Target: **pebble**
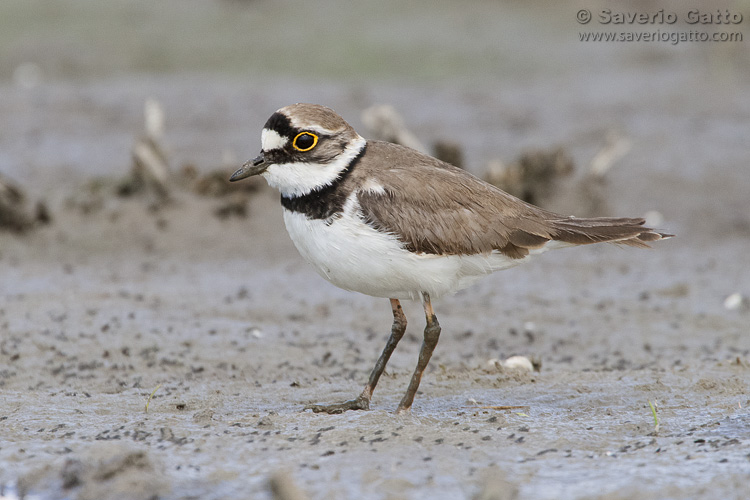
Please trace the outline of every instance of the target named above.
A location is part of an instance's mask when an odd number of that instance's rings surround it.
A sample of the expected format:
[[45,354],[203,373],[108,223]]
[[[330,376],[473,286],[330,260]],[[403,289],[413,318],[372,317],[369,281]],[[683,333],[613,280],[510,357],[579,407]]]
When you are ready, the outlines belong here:
[[726,297],[723,304],[725,309],[732,311],[737,310],[742,310],[742,311],[750,309],[750,299],[738,292],[736,292]]

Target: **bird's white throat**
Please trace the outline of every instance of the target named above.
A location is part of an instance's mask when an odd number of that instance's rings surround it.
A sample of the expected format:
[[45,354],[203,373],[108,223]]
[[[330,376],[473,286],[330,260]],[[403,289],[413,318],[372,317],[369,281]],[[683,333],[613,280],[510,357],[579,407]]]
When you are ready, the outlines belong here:
[[[366,140],[360,136],[356,136],[334,160],[328,163],[317,163],[299,162],[276,164],[271,165],[262,175],[270,186],[277,189],[286,197],[297,197],[307,194],[316,189],[324,187],[333,183],[365,146]],[[264,139],[264,143],[278,143],[282,137],[277,134],[275,138],[270,132]]]

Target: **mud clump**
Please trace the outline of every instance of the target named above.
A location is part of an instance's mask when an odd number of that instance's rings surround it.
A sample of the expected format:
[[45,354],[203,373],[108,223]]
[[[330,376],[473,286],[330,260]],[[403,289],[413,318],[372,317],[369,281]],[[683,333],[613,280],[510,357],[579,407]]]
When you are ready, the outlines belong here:
[[526,151],[520,157],[514,164],[506,165],[497,160],[489,165],[485,180],[505,191],[523,200],[536,205],[545,206],[555,194],[560,179],[571,175],[575,169],[574,163],[569,153],[561,147],[551,149]]
[[462,148],[460,144],[452,141],[443,140],[439,140],[434,143],[433,150],[436,158],[462,169],[464,168],[464,157]]
[[145,500],[157,498],[169,493],[168,482],[161,467],[155,464],[145,451],[120,443],[106,443],[93,446],[79,457],[66,458],[62,463],[47,464],[19,479],[18,490],[22,498],[32,494],[38,494],[45,498],[75,498],[81,500],[91,500],[105,498],[127,500]]
[[258,178],[249,179],[241,183],[229,183],[228,180],[236,168],[232,166],[221,167],[202,173],[193,165],[188,164],[181,168],[179,174],[180,181],[184,188],[193,194],[204,197],[217,198],[220,202],[213,212],[218,219],[227,219],[233,217],[244,218],[249,215],[248,204],[249,196],[262,188],[262,181]]
[[132,166],[130,172],[116,184],[115,192],[118,197],[139,196],[146,199],[153,212],[172,203],[175,191],[182,190],[198,196],[220,198],[222,202],[214,209],[214,216],[223,219],[231,217],[248,217],[247,194],[258,190],[260,184],[258,179],[236,184],[229,183],[229,179],[237,167],[234,157],[231,153],[225,154],[224,165],[204,173],[191,163],[185,164],[176,172],[171,166],[170,152],[165,139],[164,112],[160,102],[150,98],[144,105],[145,131],[141,137],[136,139],[132,152]]
[[22,188],[0,174],[0,230],[6,230],[18,233],[22,233],[40,225],[51,223],[51,216],[47,207],[43,201],[38,201],[31,207],[26,195]]
[[269,488],[274,500],[307,500],[308,496],[296,485],[291,475],[288,471],[280,471],[273,474],[269,479]]
[[403,118],[393,106],[389,105],[374,105],[364,110],[361,115],[361,120],[374,139],[386,141],[405,146],[426,154],[427,149],[424,145],[411,130],[407,127]]

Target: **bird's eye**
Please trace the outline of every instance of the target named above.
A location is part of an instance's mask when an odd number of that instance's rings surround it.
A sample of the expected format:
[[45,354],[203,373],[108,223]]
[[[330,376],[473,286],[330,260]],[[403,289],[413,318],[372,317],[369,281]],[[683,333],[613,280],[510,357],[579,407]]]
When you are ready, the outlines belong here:
[[299,151],[304,152],[308,151],[314,148],[318,141],[318,136],[309,132],[300,132],[294,139],[292,144],[295,149]]

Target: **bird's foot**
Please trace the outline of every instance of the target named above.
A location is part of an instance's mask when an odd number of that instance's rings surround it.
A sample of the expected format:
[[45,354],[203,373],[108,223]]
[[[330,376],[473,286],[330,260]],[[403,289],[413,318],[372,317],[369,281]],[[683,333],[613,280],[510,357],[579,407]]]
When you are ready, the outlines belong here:
[[399,405],[397,409],[395,410],[395,414],[400,415],[406,414],[407,415],[411,413],[411,407],[404,407],[400,405]]
[[340,414],[346,411],[353,410],[369,410],[369,399],[368,399],[360,395],[358,398],[340,403],[328,405],[319,405],[317,404],[304,406],[304,410],[310,409],[315,413]]

